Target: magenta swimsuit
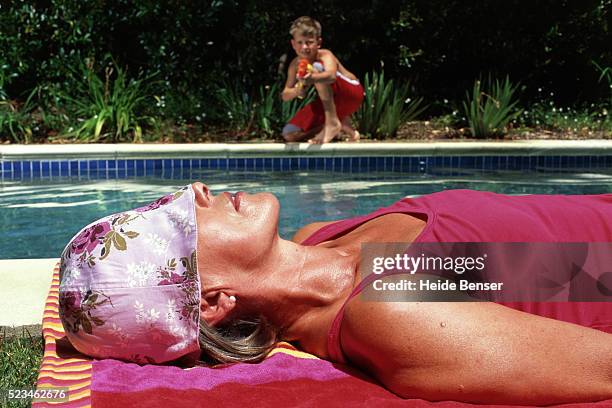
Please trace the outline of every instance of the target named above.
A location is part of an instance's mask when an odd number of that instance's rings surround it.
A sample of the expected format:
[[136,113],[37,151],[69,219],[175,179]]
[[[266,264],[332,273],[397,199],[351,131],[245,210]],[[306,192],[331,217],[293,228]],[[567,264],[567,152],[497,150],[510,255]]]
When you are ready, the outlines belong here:
[[[612,242],[612,194],[596,195],[538,195],[508,196],[494,193],[468,190],[448,190],[415,198],[406,198],[388,207],[382,208],[370,214],[336,222],[318,230],[304,241],[303,245],[315,245],[342,236],[368,221],[385,214],[396,213],[409,214],[426,221],[426,225],[414,242]],[[507,302],[502,304],[518,310],[598,329],[612,333],[612,304],[601,302]],[[332,361],[346,362],[341,346],[340,331],[344,310],[349,300],[358,294],[376,276],[370,275],[357,286],[347,299],[332,323],[328,336],[328,353]]]

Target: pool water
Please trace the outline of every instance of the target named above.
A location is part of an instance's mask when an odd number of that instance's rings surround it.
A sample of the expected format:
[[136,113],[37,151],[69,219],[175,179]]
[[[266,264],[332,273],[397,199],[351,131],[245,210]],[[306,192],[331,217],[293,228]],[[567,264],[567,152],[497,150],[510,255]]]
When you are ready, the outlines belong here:
[[[497,173],[480,180],[472,176],[450,177],[389,173],[349,174],[322,172],[300,172],[252,173],[211,172],[200,174],[201,178],[215,194],[222,191],[273,192],[282,204],[278,231],[283,238],[289,238],[302,226],[311,222],[345,218],[367,213],[388,205],[406,196],[416,196],[448,189],[466,188],[512,194],[596,194],[612,192],[612,174],[583,173],[543,174]],[[69,239],[83,226],[103,216],[144,205],[193,181],[178,179],[168,180],[143,178],[131,180],[108,180],[96,181],[72,179],[26,182],[6,182],[0,186],[0,259],[37,258],[58,257]]]

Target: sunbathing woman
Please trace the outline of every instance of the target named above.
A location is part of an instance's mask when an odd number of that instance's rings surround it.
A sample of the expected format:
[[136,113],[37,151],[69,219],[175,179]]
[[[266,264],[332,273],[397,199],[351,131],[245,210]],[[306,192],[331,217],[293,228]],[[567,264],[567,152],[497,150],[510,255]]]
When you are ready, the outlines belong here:
[[259,362],[277,340],[286,340],[319,357],[356,366],[401,397],[486,403],[545,404],[612,399],[612,335],[612,309],[604,303],[547,303],[515,306],[531,313],[488,302],[368,302],[354,296],[359,290],[358,267],[362,242],[573,242],[612,242],[612,195],[590,196],[509,196],[465,190],[446,191],[403,201],[365,216],[337,222],[315,223],[300,229],[291,241],[279,238],[277,230],[279,203],[272,194],[211,194],[205,185],[196,182],[145,207],[106,217],[84,228],[66,247],[61,261],[60,314],[69,340],[80,352],[99,358],[115,358],[142,363],[162,363],[182,358],[219,362]]

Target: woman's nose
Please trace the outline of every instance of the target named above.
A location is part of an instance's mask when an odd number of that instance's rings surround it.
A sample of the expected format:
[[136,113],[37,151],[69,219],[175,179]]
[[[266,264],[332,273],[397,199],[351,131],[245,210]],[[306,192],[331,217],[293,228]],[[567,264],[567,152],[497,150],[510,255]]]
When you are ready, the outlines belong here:
[[192,185],[196,198],[196,201],[202,205],[209,206],[211,199],[211,197],[208,186],[200,182],[194,182]]

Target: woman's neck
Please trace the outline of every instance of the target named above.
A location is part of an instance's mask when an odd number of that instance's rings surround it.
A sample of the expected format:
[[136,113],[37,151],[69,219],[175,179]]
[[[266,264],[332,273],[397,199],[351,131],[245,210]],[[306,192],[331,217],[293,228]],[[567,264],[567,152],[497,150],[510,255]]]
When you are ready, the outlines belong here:
[[317,337],[326,333],[333,318],[355,285],[358,265],[358,253],[344,251],[338,248],[330,248],[311,246],[304,246],[285,240],[279,240],[275,253],[270,255],[268,263],[263,265],[262,276],[266,279],[252,279],[245,283],[242,289],[238,290],[253,309],[261,313],[274,325],[281,328],[284,340],[290,341],[297,340],[303,341],[305,337]]

